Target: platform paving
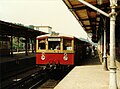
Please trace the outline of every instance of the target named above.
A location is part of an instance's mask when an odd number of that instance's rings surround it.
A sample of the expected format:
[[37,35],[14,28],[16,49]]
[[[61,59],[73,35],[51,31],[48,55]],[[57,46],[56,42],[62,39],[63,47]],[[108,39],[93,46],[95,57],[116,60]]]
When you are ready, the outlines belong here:
[[[86,64],[74,67],[70,73],[62,80],[60,82],[54,89],[108,89],[109,87],[109,71],[107,71],[103,70],[103,67],[101,63],[100,64],[97,58],[91,58],[93,59],[89,59]],[[117,63],[117,79],[118,89],[120,89],[120,64],[119,62],[115,62]]]

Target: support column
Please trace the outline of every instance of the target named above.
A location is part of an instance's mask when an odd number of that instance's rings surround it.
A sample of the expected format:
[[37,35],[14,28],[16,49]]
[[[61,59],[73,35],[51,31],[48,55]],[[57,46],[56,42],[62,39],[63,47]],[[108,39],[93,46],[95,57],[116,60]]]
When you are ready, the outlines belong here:
[[28,55],[28,44],[27,41],[28,43],[28,38],[26,36],[25,45],[25,55]]
[[100,44],[100,40],[98,40],[98,47],[99,53],[101,49],[100,46],[101,42]]
[[[34,53],[34,46],[32,42],[32,53]],[[32,39],[32,41],[33,41],[33,40]]]
[[[107,59],[106,46],[106,30],[104,26],[104,47],[103,60],[103,68],[104,70],[108,70],[107,63]],[[105,24],[104,23],[104,25],[105,25]]]
[[13,48],[12,50],[13,42],[13,36],[11,36],[11,37],[10,41],[11,39],[10,46],[11,44],[10,51],[12,57],[13,55]]
[[109,85],[109,89],[118,89],[117,84],[116,68],[116,64],[115,59],[116,59],[115,50],[115,28],[116,14],[115,9],[117,5],[117,2],[114,0],[110,0],[111,11],[110,16],[110,76]]
[[32,49],[32,53],[34,53],[34,42],[33,41],[35,40],[31,39]]
[[106,49],[107,51],[106,46],[106,18],[103,18],[103,16],[100,17],[102,18],[104,27],[103,26],[104,34],[104,44],[103,48],[104,46],[103,55],[103,62],[102,65],[103,63],[103,68],[104,70],[108,70],[107,63],[107,54]]
[[17,37],[17,52],[19,52],[19,37]]
[[101,33],[100,45],[100,52],[101,62],[103,62],[102,55],[103,57],[103,35]]

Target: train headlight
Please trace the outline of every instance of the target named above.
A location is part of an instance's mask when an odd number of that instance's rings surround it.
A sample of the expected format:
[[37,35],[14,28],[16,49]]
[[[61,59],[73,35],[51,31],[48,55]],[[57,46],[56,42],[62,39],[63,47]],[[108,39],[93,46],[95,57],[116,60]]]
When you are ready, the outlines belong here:
[[42,52],[41,59],[44,60],[45,60],[45,54],[46,53]]
[[68,56],[67,53],[64,53],[64,55],[63,59],[67,61],[68,60]]

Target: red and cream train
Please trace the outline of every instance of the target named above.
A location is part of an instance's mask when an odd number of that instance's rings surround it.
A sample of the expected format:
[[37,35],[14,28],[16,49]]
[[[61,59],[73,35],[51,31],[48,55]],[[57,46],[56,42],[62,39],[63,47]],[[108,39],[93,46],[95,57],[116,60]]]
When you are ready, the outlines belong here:
[[86,42],[82,41],[77,38],[73,36],[66,35],[60,34],[45,34],[47,35],[38,36],[36,39],[36,64],[43,65],[45,65],[50,64],[50,65],[54,64],[58,65],[56,64],[65,65],[74,65],[80,63],[80,62],[85,55],[85,51],[86,47],[85,48]]

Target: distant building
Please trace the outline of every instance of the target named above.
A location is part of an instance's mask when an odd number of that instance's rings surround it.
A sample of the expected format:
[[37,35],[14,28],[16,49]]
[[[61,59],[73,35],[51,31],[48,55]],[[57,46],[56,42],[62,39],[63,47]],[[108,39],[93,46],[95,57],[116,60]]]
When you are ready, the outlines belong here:
[[34,26],[35,31],[36,30],[43,31],[43,32],[50,33],[50,35],[52,31],[52,27],[48,26]]

